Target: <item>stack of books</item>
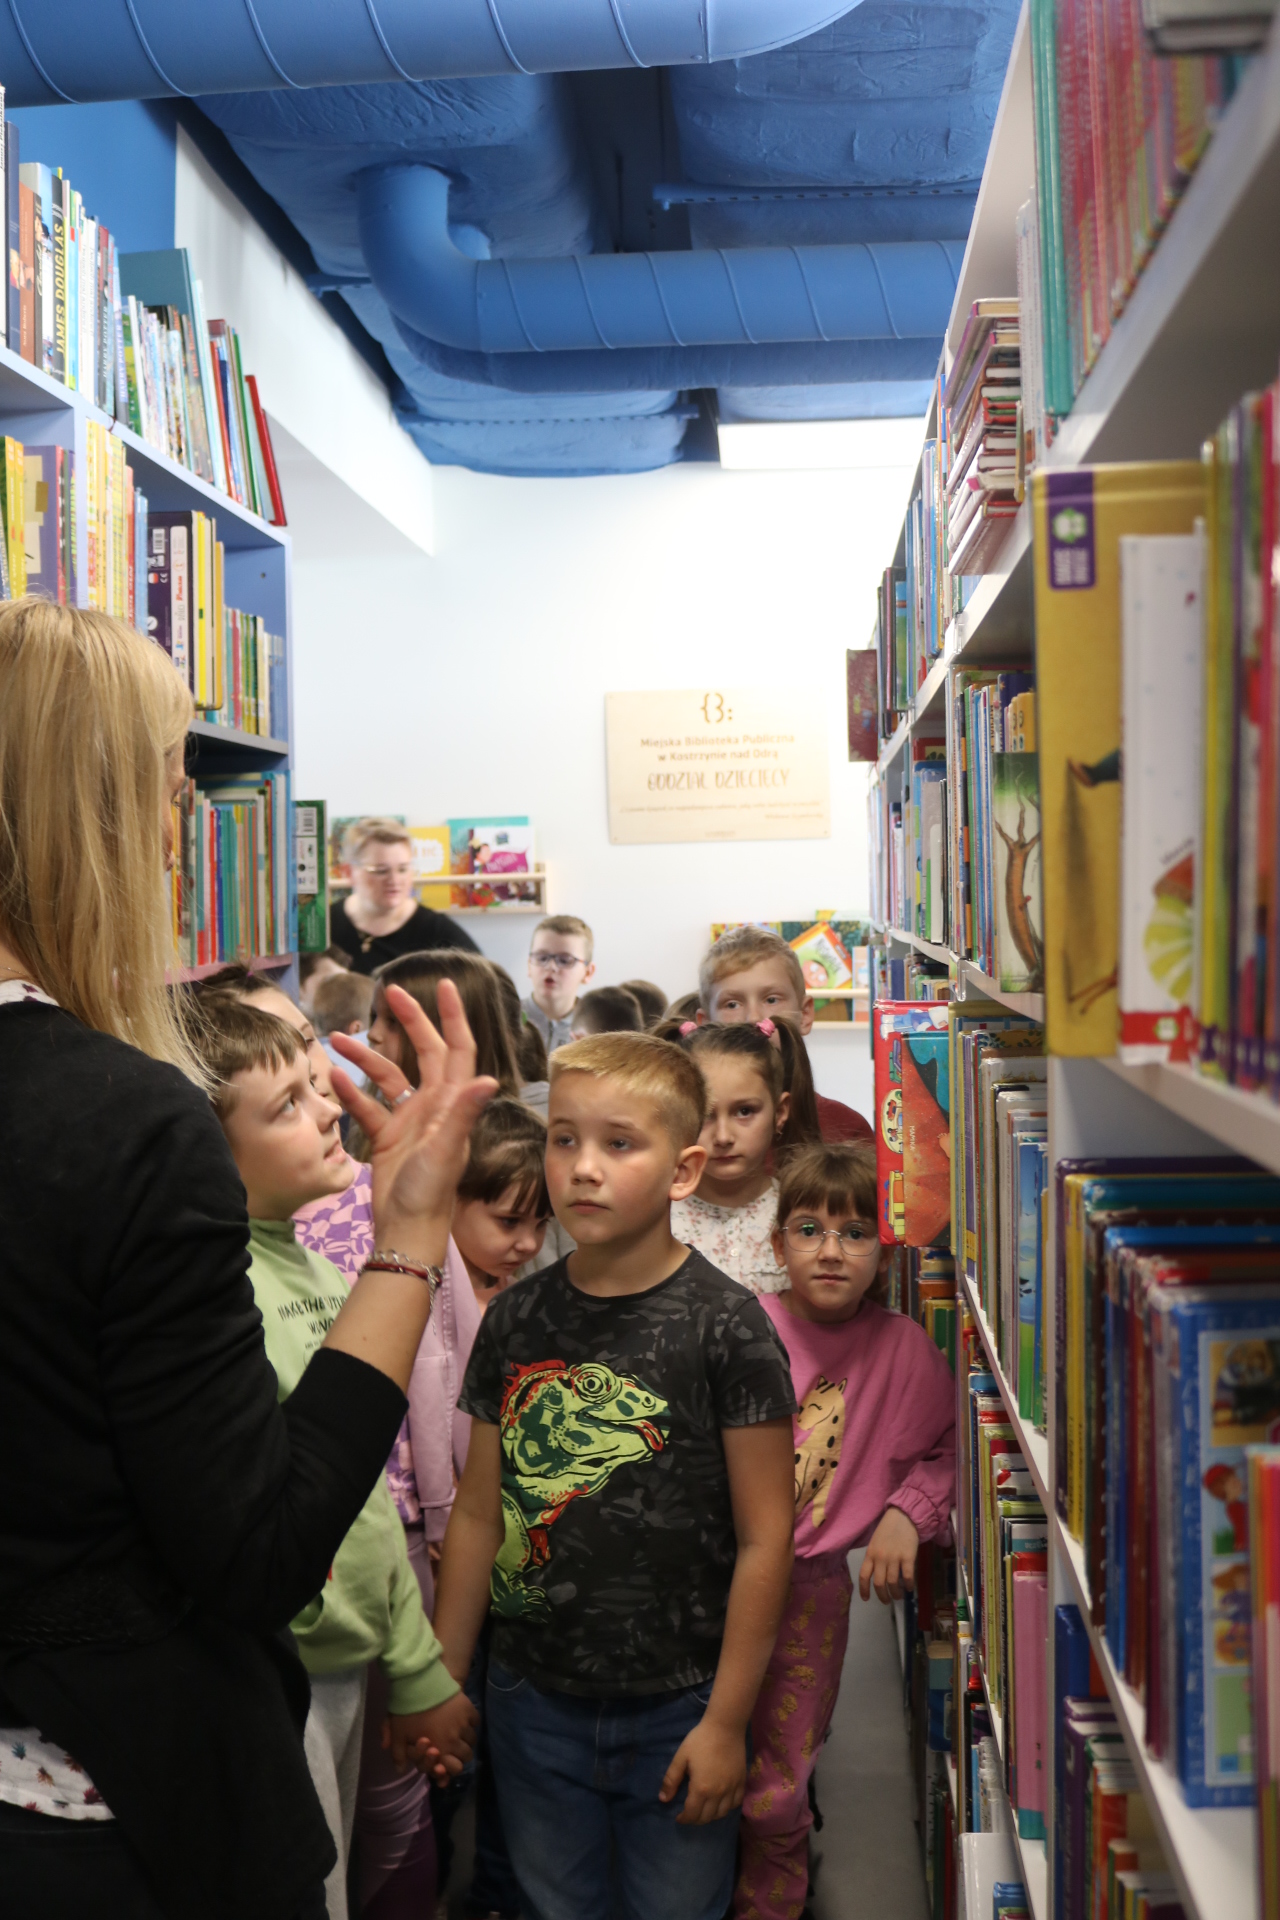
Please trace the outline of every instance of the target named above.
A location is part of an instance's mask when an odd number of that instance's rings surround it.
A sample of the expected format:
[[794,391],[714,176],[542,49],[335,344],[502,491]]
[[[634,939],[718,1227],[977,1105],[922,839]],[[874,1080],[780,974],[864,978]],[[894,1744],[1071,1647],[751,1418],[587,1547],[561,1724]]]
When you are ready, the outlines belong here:
[[1280,1413],[1280,1289],[1275,1276],[1280,1233],[1280,1181],[1240,1162],[1060,1160],[1055,1169],[1055,1214],[1060,1225],[1055,1329],[1057,1450],[1055,1500],[1062,1524],[1083,1550],[1095,1624],[1103,1628],[1113,1659],[1145,1707],[1145,1743],[1177,1773],[1189,1805],[1251,1805],[1254,1795],[1244,1448],[1267,1437]]
[[946,535],[949,573],[955,578],[990,572],[1017,509],[1022,493],[1020,452],[1022,383],[1018,300],[985,298],[974,301],[943,392],[949,455],[946,482]]
[[196,704],[207,721],[266,737],[283,738],[287,733],[285,654],[283,638],[269,633],[264,618],[227,606],[224,594],[225,553],[214,519],[198,510],[170,510],[151,513],[148,579],[150,633],[186,678]]
[[0,200],[7,218],[9,266],[2,333],[9,349],[128,427],[149,445],[273,524],[285,525],[285,512],[270,432],[254,376],[245,374],[236,330],[226,320],[206,318],[202,283],[193,275],[186,249],[122,254],[108,229],[89,215],[81,195],[63,174],[42,161],[22,160],[20,131],[11,120],[2,127]]
[[1130,296],[1237,83],[1240,56],[1157,58],[1143,33],[1142,0],[1103,0],[1089,8],[1066,0],[1031,0],[1030,18],[1035,110],[1037,227],[1040,262],[1039,308],[1043,332],[1045,407],[1052,416],[1065,416]]
[[85,525],[85,605],[106,612],[147,631],[146,556],[149,520],[148,502],[127,462],[124,445],[100,421],[87,422],[85,482],[78,501],[75,452],[55,444],[24,443],[7,435],[0,443],[0,600],[34,593],[62,606],[76,602],[76,515],[82,513]]
[[1046,1071],[1043,1030],[997,1005],[967,1002],[951,1008],[948,1067],[952,1127],[951,1146],[956,1165],[954,1237],[958,1264],[984,1316],[1005,1378],[1016,1397],[1019,1412],[1041,1431],[1046,1427],[1046,1353],[1050,1344],[1045,1315],[1045,1264],[1048,1220],[1044,1195],[1048,1179]]
[[297,903],[289,773],[280,772],[253,779],[200,783],[188,779],[174,804],[175,862],[170,876],[174,939],[180,965],[192,967],[296,951]]

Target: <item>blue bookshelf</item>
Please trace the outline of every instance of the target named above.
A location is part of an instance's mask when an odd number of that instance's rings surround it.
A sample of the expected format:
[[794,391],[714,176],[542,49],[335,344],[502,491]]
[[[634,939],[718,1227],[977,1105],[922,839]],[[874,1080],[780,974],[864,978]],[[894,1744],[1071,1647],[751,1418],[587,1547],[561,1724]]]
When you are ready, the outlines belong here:
[[[0,344],[0,433],[29,444],[58,444],[73,453],[78,484],[87,470],[87,429],[95,421],[124,444],[126,460],[152,511],[197,509],[213,517],[225,550],[224,587],[226,604],[263,617],[272,632],[284,635],[286,659],[286,714],[292,716],[291,546],[288,532],[263,520],[160,452],[77,393],[38,370]],[[291,770],[291,739],[265,737],[197,719],[189,730],[187,768],[199,779]],[[76,605],[87,605],[88,552],[87,523],[81,491],[77,503],[72,597]],[[274,955],[254,962],[267,970],[280,970],[291,964],[293,955]],[[205,967],[183,970],[194,976],[214,969]]]

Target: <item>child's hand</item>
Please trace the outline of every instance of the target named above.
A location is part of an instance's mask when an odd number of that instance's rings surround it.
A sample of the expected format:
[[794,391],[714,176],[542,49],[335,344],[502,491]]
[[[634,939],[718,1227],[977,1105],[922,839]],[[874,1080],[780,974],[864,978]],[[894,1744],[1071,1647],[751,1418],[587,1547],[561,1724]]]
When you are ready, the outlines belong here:
[[460,1692],[438,1707],[407,1715],[390,1714],[384,1723],[382,1743],[385,1750],[389,1748],[398,1772],[411,1763],[421,1771],[429,1771],[442,1783],[451,1775],[457,1775],[472,1757],[472,1740],[478,1717],[475,1708],[465,1694]]
[[878,1598],[886,1604],[903,1596],[904,1591],[914,1588],[915,1566],[920,1539],[916,1527],[900,1509],[889,1506],[880,1520],[868,1544],[859,1577],[859,1590],[863,1601],[869,1600],[873,1584]]
[[677,1817],[677,1824],[706,1824],[724,1817],[743,1803],[747,1773],[745,1732],[712,1720],[708,1715],[685,1737],[666,1772],[659,1794],[660,1803],[666,1804],[673,1800],[687,1775],[688,1784],[685,1807]]

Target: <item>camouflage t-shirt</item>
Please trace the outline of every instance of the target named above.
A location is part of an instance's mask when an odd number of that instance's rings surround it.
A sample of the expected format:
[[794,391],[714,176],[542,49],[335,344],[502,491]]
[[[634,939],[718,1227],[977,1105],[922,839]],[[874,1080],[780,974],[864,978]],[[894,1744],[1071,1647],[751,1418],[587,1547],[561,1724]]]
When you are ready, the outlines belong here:
[[469,1415],[500,1428],[505,1535],[492,1576],[493,1658],[547,1690],[592,1696],[655,1693],[696,1685],[715,1675],[737,1547],[720,1429],[789,1418],[795,1406],[786,1354],[758,1300],[694,1251],[673,1276],[641,1294],[601,1299],[573,1287],[564,1260],[503,1294],[489,1307],[474,1346],[459,1403]]

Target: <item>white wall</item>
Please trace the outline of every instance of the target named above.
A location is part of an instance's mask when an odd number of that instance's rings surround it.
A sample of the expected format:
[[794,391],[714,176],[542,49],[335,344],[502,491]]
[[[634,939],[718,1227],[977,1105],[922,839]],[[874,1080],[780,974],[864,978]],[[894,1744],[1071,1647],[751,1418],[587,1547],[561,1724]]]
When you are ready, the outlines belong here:
[[[177,134],[174,245],[190,248],[195,273],[203,283],[208,317],[227,317],[239,332],[245,372],[255,374],[274,429],[277,422],[305,449],[423,551],[432,548],[432,470],[396,420],[387,391],[301,280],[179,127]],[[282,474],[286,511],[292,517],[289,489]]]
[[[325,798],[337,814],[390,810],[422,824],[469,812],[529,814],[550,872],[551,908],[583,914],[595,929],[600,984],[637,974],[655,979],[673,996],[692,988],[712,920],[804,918],[823,907],[851,913],[867,909],[866,771],[846,761],[844,648],[866,644],[874,614],[874,585],[905,508],[908,473],[743,473],[692,463],[648,475],[587,480],[510,480],[435,469],[436,555],[428,560],[388,531],[371,547],[371,527],[322,481],[296,489],[294,583],[297,793]],[[798,686],[826,714],[831,764],[832,834],[827,840],[720,845],[611,846],[607,831],[603,696],[607,691],[717,684]],[[822,1090],[869,1107],[867,1041],[847,1031],[814,1041],[815,1072]],[[521,979],[531,919],[468,920],[486,950]]]

